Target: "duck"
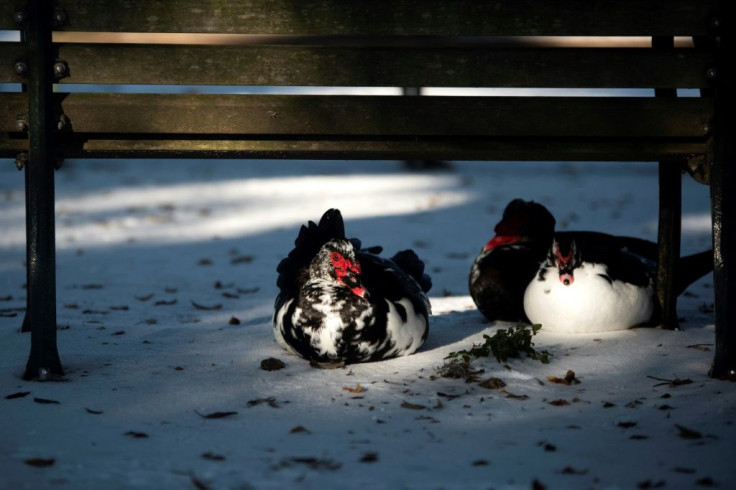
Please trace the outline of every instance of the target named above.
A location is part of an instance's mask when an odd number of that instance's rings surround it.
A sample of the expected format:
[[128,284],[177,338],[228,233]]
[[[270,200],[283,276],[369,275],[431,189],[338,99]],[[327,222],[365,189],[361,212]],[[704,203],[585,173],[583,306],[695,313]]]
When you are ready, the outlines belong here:
[[293,248],[277,267],[277,286],[279,290],[274,304],[273,327],[276,340],[286,351],[313,362],[349,364],[384,360],[414,354],[428,338],[431,307],[427,294],[432,285],[431,277],[424,272],[425,264],[412,249],[403,250],[388,258],[381,256],[382,246],[364,247],[358,238],[346,238],[343,218],[339,209],[331,208],[324,213],[318,223],[311,221],[301,226]]
[[[595,254],[606,253],[612,255],[632,256],[642,261],[646,270],[655,270],[659,252],[657,243],[636,237],[614,235],[596,231],[555,231],[556,221],[550,210],[538,202],[517,198],[510,201],[504,209],[501,219],[494,227],[494,235],[482,248],[472,264],[469,276],[469,291],[476,306],[486,320],[531,323],[526,311],[524,298],[528,287],[549,257],[552,245],[557,238],[565,247],[574,240],[577,249]],[[693,282],[713,270],[713,249],[679,259],[677,293],[681,294]],[[655,321],[659,318],[653,315],[650,321]]]
[[524,296],[524,308],[529,321],[534,324],[541,324],[544,331],[567,333],[587,333],[612,331],[647,325],[653,318],[658,305],[655,295],[654,283],[656,275],[656,264],[641,257],[622,249],[604,246],[580,248],[572,236],[555,237],[546,259],[540,267],[535,277],[527,286]]

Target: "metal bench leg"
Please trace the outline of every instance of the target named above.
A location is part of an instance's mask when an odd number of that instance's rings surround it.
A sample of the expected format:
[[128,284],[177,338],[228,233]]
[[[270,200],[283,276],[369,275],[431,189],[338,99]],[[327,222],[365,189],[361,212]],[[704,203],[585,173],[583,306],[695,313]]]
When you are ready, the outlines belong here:
[[680,162],[672,161],[659,162],[659,205],[658,260],[657,281],[656,285],[658,300],[661,307],[662,327],[666,329],[676,329],[678,325],[678,319],[676,307],[677,299],[676,283],[677,261],[680,255],[681,223],[681,208],[682,196]]
[[29,103],[29,159],[25,166],[26,210],[27,309],[26,320],[31,332],[31,348],[24,379],[47,379],[63,376],[56,340],[55,240],[54,177],[56,156],[54,143],[55,119],[53,92],[53,62],[51,38],[53,2],[34,0],[31,4],[31,14],[26,27],[26,40],[28,51],[29,74],[28,81]]
[[733,55],[734,50],[731,37],[726,43],[724,36],[720,75],[717,79],[715,120],[713,142],[713,160],[710,183],[713,227],[714,265],[714,283],[715,309],[714,314],[716,341],[715,355],[709,375],[716,378],[728,377],[733,379],[736,375],[736,263],[736,172],[736,153],[734,149],[734,133],[736,125],[730,108],[735,101],[732,75],[729,58],[726,54],[726,49]]

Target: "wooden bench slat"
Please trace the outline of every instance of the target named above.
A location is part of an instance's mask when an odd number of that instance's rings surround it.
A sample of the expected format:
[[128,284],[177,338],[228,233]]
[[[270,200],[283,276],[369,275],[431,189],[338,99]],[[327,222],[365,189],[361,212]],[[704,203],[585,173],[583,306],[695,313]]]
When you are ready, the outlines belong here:
[[67,62],[70,76],[62,79],[61,83],[256,85],[369,86],[526,87],[635,88],[695,88],[710,87],[712,83],[704,74],[714,63],[712,53],[691,49],[675,50],[586,48],[554,49],[416,48],[401,49],[382,47],[359,48],[306,46],[260,46],[94,45],[64,44],[59,47],[59,57]]
[[[378,140],[285,140],[263,139],[237,140],[150,140],[143,139],[127,140],[87,140],[74,138],[61,143],[60,149],[68,158],[225,158],[330,159],[465,160],[497,160],[520,161],[539,160],[541,155],[547,160],[606,161],[679,161],[705,154],[707,150],[706,142],[659,141],[645,140],[639,142],[625,141],[572,140],[534,141],[507,139],[466,139],[434,141]],[[0,157],[12,158],[22,151],[27,151],[27,139],[0,139]]]
[[226,137],[230,135],[337,135],[430,136],[434,135],[539,137],[700,138],[713,110],[712,99],[700,98],[666,99],[662,98],[558,97],[441,97],[226,95],[70,94],[61,102],[75,132],[94,134],[196,134]]
[[498,0],[488,1],[466,0],[381,0],[342,2],[327,0],[232,0],[226,2],[219,0],[130,0],[123,2],[111,2],[107,0],[60,0],[69,20],[61,29],[73,31],[226,33],[240,34],[403,35],[606,35],[637,36],[705,35],[717,1],[706,0],[696,3],[684,0],[618,0],[614,2],[591,2],[587,0],[557,0],[553,2],[540,2],[532,0]]

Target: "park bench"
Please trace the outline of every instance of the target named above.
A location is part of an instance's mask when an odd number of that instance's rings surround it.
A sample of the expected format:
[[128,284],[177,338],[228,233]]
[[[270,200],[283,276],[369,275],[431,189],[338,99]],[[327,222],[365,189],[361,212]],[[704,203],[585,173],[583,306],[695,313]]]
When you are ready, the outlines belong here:
[[[664,310],[664,328],[675,328],[674,261],[680,254],[681,180],[684,170],[710,186],[713,223],[716,350],[710,376],[723,378],[736,368],[735,252],[734,155],[733,76],[727,59],[733,59],[732,18],[725,15],[725,2],[713,0],[554,0],[383,0],[342,2],[323,0],[3,0],[0,4],[0,30],[21,31],[18,41],[0,43],[0,82],[19,89],[0,92],[0,157],[13,159],[26,177],[27,257],[27,305],[25,327],[31,331],[31,349],[25,375],[28,380],[63,375],[56,344],[54,172],[64,158],[253,158],[529,161],[651,161],[660,168],[658,297]],[[530,91],[510,96],[327,95],[296,93],[220,93],[211,87],[232,88],[252,86],[337,87],[405,87],[407,93],[421,93],[420,87],[481,87],[511,89],[652,89],[652,97],[582,95],[566,91],[551,97]],[[122,85],[144,86],[143,93],[126,93]],[[201,90],[177,90],[177,86],[202,86]]]

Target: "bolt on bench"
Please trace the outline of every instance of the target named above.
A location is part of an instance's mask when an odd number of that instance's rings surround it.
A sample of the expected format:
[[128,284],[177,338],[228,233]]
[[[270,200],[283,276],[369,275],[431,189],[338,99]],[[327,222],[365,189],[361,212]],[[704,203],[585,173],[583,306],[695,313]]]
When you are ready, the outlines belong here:
[[[54,170],[64,158],[249,158],[555,161],[658,161],[660,176],[660,210],[658,296],[663,309],[665,329],[677,326],[674,263],[680,252],[681,174],[685,169],[711,187],[713,223],[716,349],[710,376],[732,375],[736,367],[735,242],[734,116],[725,108],[733,106],[733,65],[732,20],[718,0],[624,0],[596,3],[580,0],[454,0],[335,2],[327,0],[175,0],[111,2],[107,0],[4,0],[0,6],[0,29],[21,31],[20,41],[0,43],[0,83],[18,84],[19,90],[0,92],[0,157],[14,158],[26,177],[27,254],[27,308],[25,326],[31,333],[31,350],[25,375],[30,380],[64,375],[56,346]],[[483,87],[511,89],[652,89],[653,97],[553,96],[418,96],[213,93],[212,86],[383,87]],[[143,85],[145,93],[122,93],[120,85]],[[699,97],[678,97],[678,89],[699,89]],[[171,86],[202,86],[185,94]]]

